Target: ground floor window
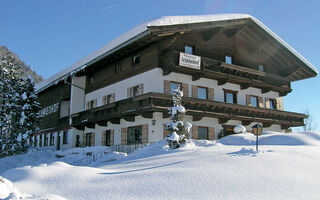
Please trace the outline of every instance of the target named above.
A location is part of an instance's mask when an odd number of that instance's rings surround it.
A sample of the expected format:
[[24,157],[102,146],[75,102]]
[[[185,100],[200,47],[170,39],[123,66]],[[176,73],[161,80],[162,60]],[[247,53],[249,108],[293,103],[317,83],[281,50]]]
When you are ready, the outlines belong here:
[[68,131],[63,131],[63,144],[68,144]]
[[50,146],[53,146],[54,144],[54,133],[50,133]]
[[40,135],[39,142],[39,147],[42,147],[42,135]]
[[138,127],[129,127],[128,130],[127,140],[128,144],[131,144],[142,143],[142,127],[140,126],[136,126]]
[[198,127],[198,139],[202,139],[207,140],[208,138],[208,128],[206,127]]
[[48,135],[46,134],[44,134],[44,146],[48,146]]
[[85,136],[85,146],[94,146],[94,133],[87,133]]
[[235,126],[233,125],[222,125],[223,129],[221,130],[219,134],[219,138],[223,138],[222,137],[230,135],[235,134],[234,129]]

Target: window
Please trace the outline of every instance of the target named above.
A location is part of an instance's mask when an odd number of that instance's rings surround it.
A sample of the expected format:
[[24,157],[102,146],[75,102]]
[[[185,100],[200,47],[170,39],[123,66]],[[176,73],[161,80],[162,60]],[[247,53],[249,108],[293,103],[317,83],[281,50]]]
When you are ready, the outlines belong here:
[[37,141],[38,143],[37,139],[37,136],[34,136],[34,147],[37,147]]
[[128,130],[128,144],[131,144],[142,143],[142,127],[140,126],[136,126],[138,127],[129,127]]
[[105,96],[102,97],[102,105],[104,105],[109,104],[114,102],[115,93]]
[[264,66],[263,65],[259,65],[258,68],[258,69],[260,72],[264,72]]
[[63,144],[68,144],[68,131],[63,131]]
[[198,98],[201,99],[208,99],[207,96],[208,98],[208,93],[207,88],[202,87],[198,87]]
[[97,101],[95,98],[94,100],[88,101],[87,104],[87,109],[91,109],[96,107],[97,105]]
[[230,55],[226,55],[225,58],[225,63],[229,64],[233,64],[233,57]]
[[225,90],[224,91],[224,99],[226,103],[230,103],[235,104],[237,103],[237,91]]
[[199,127],[198,130],[198,139],[203,139],[207,140],[208,138],[208,128],[206,127]]
[[110,146],[110,145],[111,141],[110,143],[111,139],[111,131],[109,130],[107,130],[104,135],[105,139],[105,146]]
[[189,45],[185,45],[184,48],[184,52],[188,54],[192,54],[191,55],[194,53],[194,49],[193,46]]
[[175,90],[179,88],[181,90],[182,88],[182,84],[181,83],[171,82],[170,83],[170,94],[173,95],[173,90]]
[[116,65],[115,63],[115,73],[118,73],[122,71],[122,64],[121,63],[117,63]]
[[87,133],[85,136],[85,146],[93,146],[93,134],[91,133]]
[[276,100],[274,99],[268,99],[269,103],[269,108],[272,109],[276,109]]
[[132,60],[132,65],[135,65],[140,63],[141,57],[140,55],[137,55],[133,57]]
[[39,147],[42,147],[42,135],[40,135],[39,142]]
[[143,84],[139,84],[139,85],[129,88],[128,89],[128,97],[132,97],[140,95],[144,94],[143,93]]
[[256,96],[250,96],[250,105],[254,107],[258,107],[258,97]]
[[45,134],[44,137],[45,142],[44,140],[44,146],[48,146],[48,134]]
[[53,146],[54,144],[54,133],[50,133],[50,146]]

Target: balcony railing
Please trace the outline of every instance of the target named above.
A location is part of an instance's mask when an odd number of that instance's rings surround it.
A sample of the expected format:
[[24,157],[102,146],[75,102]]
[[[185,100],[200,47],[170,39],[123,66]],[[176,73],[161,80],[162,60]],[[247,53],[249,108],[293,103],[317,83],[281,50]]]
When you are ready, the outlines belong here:
[[[273,124],[279,124],[284,129],[290,127],[305,125],[303,121],[307,116],[303,114],[270,109],[235,104],[231,104],[209,100],[205,100],[187,97],[183,97],[182,102],[186,109],[186,115],[193,115],[193,121],[201,120],[202,117],[209,117],[218,118],[220,124],[226,123],[229,120],[237,120],[241,121],[243,125],[248,125],[252,122],[261,122],[266,127],[270,126]],[[72,115],[72,125],[78,129],[83,130],[86,125],[89,128],[94,128],[95,124],[106,126],[108,121],[116,124],[120,124],[120,119],[124,119],[127,121],[134,121],[136,115],[141,115],[146,118],[152,118],[152,112],[162,112],[164,117],[169,117],[167,113],[169,111],[166,109],[172,105],[171,95],[158,93],[147,93],[136,97],[125,99],[111,104],[98,107]]]

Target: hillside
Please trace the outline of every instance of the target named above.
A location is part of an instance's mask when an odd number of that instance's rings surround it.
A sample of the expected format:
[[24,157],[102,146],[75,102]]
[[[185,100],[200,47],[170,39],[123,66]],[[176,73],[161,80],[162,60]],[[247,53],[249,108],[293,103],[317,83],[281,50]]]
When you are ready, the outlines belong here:
[[9,51],[14,56],[16,60],[20,65],[21,69],[23,73],[26,77],[30,75],[34,80],[36,84],[42,81],[44,79],[39,75],[35,72],[36,71],[31,70],[30,66],[27,66],[16,54],[9,50],[6,46],[1,46],[0,44],[0,61]]
[[[304,133],[286,134],[274,132],[268,132],[261,135],[261,144],[259,153],[254,151],[255,147],[253,142],[256,138],[251,134],[240,134],[226,137],[217,142],[192,140],[184,147],[174,150],[168,150],[163,141],[159,142],[136,151],[125,157],[120,157],[113,161],[107,160],[98,162],[88,167],[80,167],[72,166],[64,162],[55,162],[31,164],[18,168],[11,168],[0,175],[5,178],[0,185],[0,190],[11,193],[11,199],[18,197],[25,199],[121,199],[220,199],[228,200],[239,199],[253,200],[286,199],[294,200],[301,199],[315,200],[320,198],[320,155],[320,133]],[[10,165],[20,161],[13,156],[10,158],[0,159],[0,164]],[[34,159],[32,154],[26,154],[25,160]]]

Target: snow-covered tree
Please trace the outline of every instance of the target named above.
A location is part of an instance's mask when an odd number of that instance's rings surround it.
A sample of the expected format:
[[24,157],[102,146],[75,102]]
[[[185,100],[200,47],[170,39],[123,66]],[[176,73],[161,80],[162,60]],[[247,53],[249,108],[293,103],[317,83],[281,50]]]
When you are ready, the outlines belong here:
[[185,143],[190,137],[189,133],[192,126],[192,124],[187,122],[183,122],[184,117],[185,113],[185,109],[181,104],[181,100],[183,96],[183,92],[182,92],[179,87],[178,89],[173,89],[173,107],[169,107],[169,114],[171,115],[170,122],[166,124],[166,128],[169,132],[168,137],[167,135],[166,140],[171,148],[179,148],[181,144]]
[[1,103],[0,108],[0,157],[20,153],[26,151],[28,146],[27,142],[31,134],[36,132],[39,120],[38,113],[40,108],[39,104],[36,100],[36,94],[35,94],[31,80],[23,78],[18,64],[12,55],[8,54],[0,61],[0,90],[1,94],[0,99]]

